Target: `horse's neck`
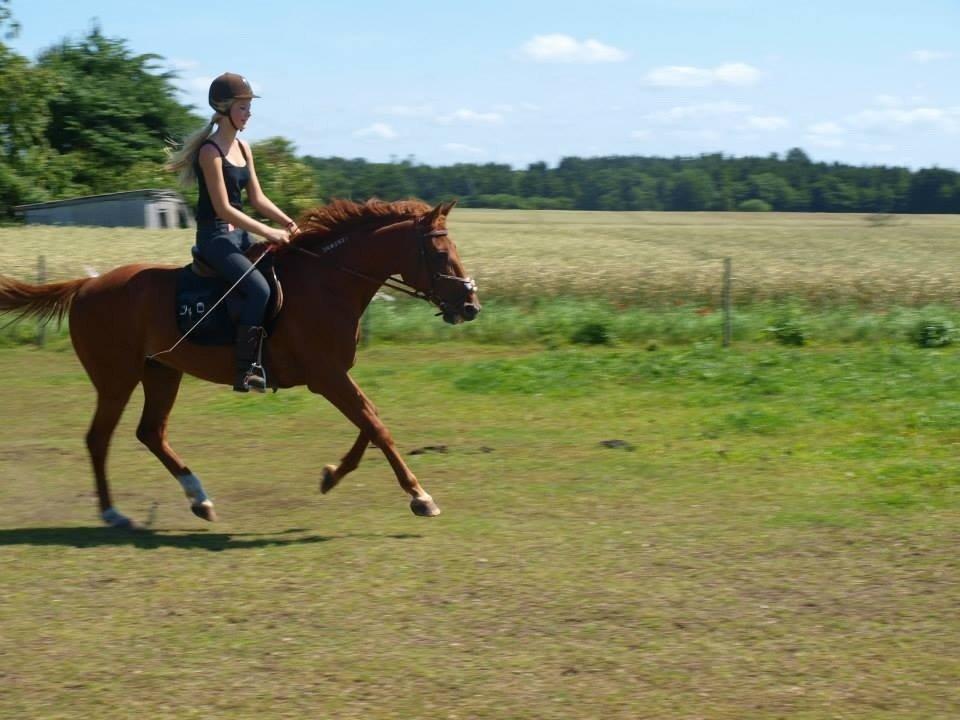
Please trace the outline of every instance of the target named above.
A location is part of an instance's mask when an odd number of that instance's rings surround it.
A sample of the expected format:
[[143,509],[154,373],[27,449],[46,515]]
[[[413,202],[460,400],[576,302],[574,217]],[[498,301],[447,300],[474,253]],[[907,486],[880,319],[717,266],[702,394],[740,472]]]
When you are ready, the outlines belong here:
[[401,222],[377,228],[354,231],[329,242],[343,241],[343,248],[334,261],[339,268],[329,276],[337,294],[343,297],[359,318],[389,276],[401,273],[404,268],[404,244],[402,234],[410,229],[406,223]]

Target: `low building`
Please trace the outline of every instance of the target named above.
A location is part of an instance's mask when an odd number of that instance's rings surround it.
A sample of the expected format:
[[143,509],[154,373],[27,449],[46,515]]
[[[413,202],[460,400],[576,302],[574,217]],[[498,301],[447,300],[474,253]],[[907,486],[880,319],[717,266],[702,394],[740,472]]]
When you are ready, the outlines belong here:
[[190,209],[180,194],[174,191],[163,189],[143,189],[99,195],[79,197],[49,202],[17,206],[14,210],[22,216],[27,224],[75,225],[107,227],[137,227],[155,229],[188,228],[194,224]]

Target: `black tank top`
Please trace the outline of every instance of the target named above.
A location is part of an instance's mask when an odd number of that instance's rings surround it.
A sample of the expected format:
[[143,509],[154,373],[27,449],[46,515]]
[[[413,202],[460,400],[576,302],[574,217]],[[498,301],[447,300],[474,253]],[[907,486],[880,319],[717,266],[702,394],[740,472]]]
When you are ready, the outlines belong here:
[[[239,167],[232,165],[218,145],[212,140],[206,140],[203,145],[210,144],[216,148],[222,159],[222,171],[229,203],[232,207],[242,211],[243,204],[242,197],[242,192],[246,187],[250,179],[249,161],[242,143],[238,143],[246,165]],[[217,217],[212,204],[202,169],[199,164],[199,152],[194,163],[198,184],[199,195],[196,216],[197,223],[212,223]]]

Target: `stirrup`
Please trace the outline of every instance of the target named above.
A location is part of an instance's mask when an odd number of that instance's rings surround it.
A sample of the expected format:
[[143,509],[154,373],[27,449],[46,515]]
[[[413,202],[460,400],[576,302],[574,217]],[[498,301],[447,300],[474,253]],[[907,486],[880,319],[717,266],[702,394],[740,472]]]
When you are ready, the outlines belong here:
[[253,363],[247,370],[239,374],[233,388],[236,392],[245,392],[252,391],[262,393],[266,392],[266,384],[265,373],[262,366],[258,363]]

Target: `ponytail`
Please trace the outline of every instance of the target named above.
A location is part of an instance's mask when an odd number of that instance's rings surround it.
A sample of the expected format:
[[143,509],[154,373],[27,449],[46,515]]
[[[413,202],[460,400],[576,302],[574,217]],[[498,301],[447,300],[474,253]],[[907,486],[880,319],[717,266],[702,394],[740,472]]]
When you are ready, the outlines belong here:
[[216,111],[207,124],[187,137],[180,149],[175,149],[175,142],[170,142],[166,150],[168,159],[164,166],[166,170],[178,173],[181,183],[185,185],[192,185],[196,178],[196,161],[200,148],[213,132],[213,128],[218,124],[223,115]]

